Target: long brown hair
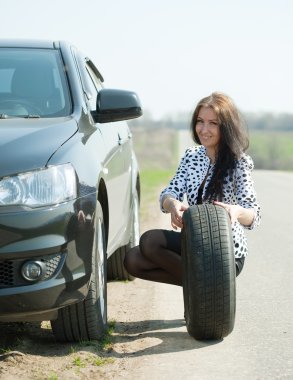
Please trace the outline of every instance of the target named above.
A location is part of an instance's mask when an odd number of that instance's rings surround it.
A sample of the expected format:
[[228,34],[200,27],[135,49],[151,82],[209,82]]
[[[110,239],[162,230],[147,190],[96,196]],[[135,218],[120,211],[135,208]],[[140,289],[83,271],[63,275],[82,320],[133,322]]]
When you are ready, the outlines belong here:
[[191,126],[192,137],[197,144],[200,144],[200,140],[196,132],[196,128],[195,128],[199,112],[201,107],[209,107],[213,109],[217,116],[220,130],[220,141],[217,148],[215,166],[214,172],[206,192],[205,199],[210,201],[214,199],[222,200],[223,196],[223,183],[226,176],[233,174],[233,170],[236,165],[236,161],[240,158],[242,153],[248,149],[249,143],[247,128],[241,115],[231,98],[222,93],[214,92],[209,96],[204,98],[199,101],[193,113],[190,128]]

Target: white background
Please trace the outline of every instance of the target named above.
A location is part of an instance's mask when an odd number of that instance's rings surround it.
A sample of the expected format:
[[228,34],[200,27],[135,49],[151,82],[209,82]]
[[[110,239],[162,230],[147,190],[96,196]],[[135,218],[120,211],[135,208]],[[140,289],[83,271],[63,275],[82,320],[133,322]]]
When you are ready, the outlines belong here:
[[156,118],[181,112],[190,112],[199,99],[215,91],[222,91],[231,96],[243,112],[292,112],[292,91],[293,87],[292,70],[293,2],[289,0],[180,0],[19,0],[0,0],[1,21],[0,26],[0,38],[13,38],[62,39],[69,40],[92,58],[105,78],[107,87],[124,88],[137,91],[144,107]]

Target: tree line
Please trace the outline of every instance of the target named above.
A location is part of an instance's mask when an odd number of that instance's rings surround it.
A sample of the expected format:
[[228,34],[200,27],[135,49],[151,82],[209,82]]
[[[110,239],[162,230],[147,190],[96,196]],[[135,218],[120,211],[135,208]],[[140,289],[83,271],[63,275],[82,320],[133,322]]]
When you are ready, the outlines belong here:
[[[273,114],[275,113],[243,113],[244,120],[249,130],[257,130],[280,131],[293,131],[293,114],[287,113]],[[179,114],[174,116],[166,116],[158,120],[153,119],[151,115],[148,111],[145,111],[144,115],[140,118],[130,121],[130,126],[135,128],[140,127],[148,129],[168,128],[175,129],[185,129],[189,128],[191,116],[188,112]]]

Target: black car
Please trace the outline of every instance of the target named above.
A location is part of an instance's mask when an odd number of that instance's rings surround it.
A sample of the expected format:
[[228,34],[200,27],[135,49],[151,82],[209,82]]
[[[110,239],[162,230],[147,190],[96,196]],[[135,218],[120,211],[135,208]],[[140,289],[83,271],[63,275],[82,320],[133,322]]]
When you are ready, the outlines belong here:
[[104,88],[102,76],[92,61],[67,42],[19,40],[0,40],[0,322],[41,321],[50,319],[55,339],[62,341],[73,341],[97,339],[104,334],[107,324],[107,307],[106,284],[108,279],[131,279],[123,265],[125,250],[137,243],[139,235],[139,204],[140,190],[138,166],[132,143],[132,135],[125,120],[141,116],[142,110],[138,97],[134,92]]

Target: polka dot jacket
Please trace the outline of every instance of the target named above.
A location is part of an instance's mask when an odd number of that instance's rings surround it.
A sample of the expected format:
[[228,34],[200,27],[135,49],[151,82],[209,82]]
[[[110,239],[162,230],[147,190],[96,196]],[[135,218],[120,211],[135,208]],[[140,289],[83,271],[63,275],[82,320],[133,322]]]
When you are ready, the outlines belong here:
[[[236,259],[247,255],[247,241],[244,229],[252,229],[260,223],[260,208],[257,202],[256,195],[254,188],[253,180],[251,176],[251,172],[254,166],[253,162],[250,156],[243,154],[238,161],[232,177],[228,175],[225,179],[223,187],[223,202],[229,204],[238,204],[245,208],[254,208],[254,220],[251,226],[247,227],[242,225],[237,221],[232,226],[232,232],[234,244],[234,251]],[[198,145],[187,149],[182,159],[175,175],[169,184],[167,188],[162,191],[160,195],[160,202],[161,210],[165,212],[162,206],[165,196],[171,196],[182,202],[185,193],[190,206],[197,203],[198,190],[207,175],[202,194],[204,199],[206,190],[212,176],[215,164],[211,164],[206,152],[205,146]]]

